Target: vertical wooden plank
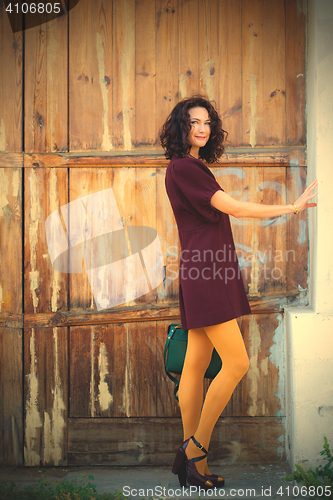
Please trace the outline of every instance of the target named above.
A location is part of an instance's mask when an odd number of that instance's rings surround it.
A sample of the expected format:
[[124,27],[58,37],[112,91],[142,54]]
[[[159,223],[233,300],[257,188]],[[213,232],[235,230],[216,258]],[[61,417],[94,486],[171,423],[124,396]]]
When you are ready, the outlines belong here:
[[135,0],[124,0],[120,2],[115,1],[113,11],[113,72],[114,76],[113,83],[113,139],[116,149],[121,149],[127,151],[132,150],[132,142],[135,141],[135,38]]
[[148,145],[156,145],[157,141],[156,124],[156,51],[155,47],[156,37],[156,25],[155,20],[156,16],[155,7],[155,2],[151,0],[136,0],[135,5],[135,66],[136,70],[135,83],[135,136],[132,141],[136,148],[142,149]]
[[[258,273],[260,265],[259,254],[258,255],[260,227],[258,224],[258,219],[244,218],[232,221],[233,228],[237,228],[236,250],[240,264],[242,268],[242,274],[246,292],[251,296],[259,296],[259,288]],[[240,188],[235,194],[240,200],[258,203],[262,203],[262,196],[257,187],[262,179],[262,167],[243,167],[240,171],[237,167],[232,169],[233,173],[238,177],[236,185]],[[232,185],[231,192],[234,188]]]
[[130,416],[135,417],[156,417],[157,376],[156,357],[156,322],[138,322],[138,323],[128,323],[128,331],[131,337],[132,343],[132,347],[130,352],[131,366],[131,370],[130,377],[131,383],[129,387],[130,391]]
[[[112,118],[113,114],[112,91],[113,74],[112,63],[112,52],[111,48],[112,44],[113,28],[112,24],[113,8],[113,1],[101,2],[96,2],[92,5],[91,14],[95,22],[95,27],[90,36],[92,42],[92,57],[97,59],[98,69],[97,73],[95,64],[92,67],[92,87],[95,81],[95,89],[92,88],[90,113],[93,112],[91,124],[92,128],[96,130],[96,123],[98,123],[97,131],[98,137],[97,149],[104,151],[109,151],[113,149],[113,123]],[[84,71],[86,71],[86,62],[82,60]],[[98,99],[96,107],[95,99]],[[102,99],[102,105],[100,105],[100,99]],[[89,146],[95,148],[95,144]]]
[[[297,214],[297,216],[293,214],[289,217],[287,227],[287,253],[286,257],[287,273],[287,290],[296,290],[305,291],[308,287],[308,241],[307,212],[304,211]],[[291,167],[287,169],[287,173],[288,203],[292,202],[298,198],[304,190],[306,186],[306,167]]]
[[[22,174],[21,169],[1,168],[0,173],[0,240],[2,244],[0,250],[0,313],[9,313],[22,314],[22,254],[21,250],[22,234]],[[23,421],[22,354],[22,333],[19,329],[0,328],[0,430],[1,434],[0,445],[0,463],[5,466],[12,465],[19,465],[23,463]],[[0,9],[0,151],[22,152],[22,32],[12,33],[8,17],[2,3]]]
[[115,324],[113,332],[113,348],[110,353],[111,365],[114,367],[112,375],[113,379],[113,411],[112,416],[117,417],[139,417],[156,416],[156,326],[154,322],[142,322],[138,323]]
[[[69,12],[69,61],[70,59],[69,72],[69,150],[74,151],[94,149],[98,149],[99,135],[98,119],[95,112],[97,108],[101,113],[101,96],[99,95],[93,82],[94,76],[96,83],[97,73],[97,67],[93,68],[93,64],[94,60],[91,55],[93,44],[91,31],[92,29],[91,5],[89,1],[85,0],[81,0],[77,6]],[[91,101],[94,96],[95,108],[93,110]],[[92,121],[95,122],[95,131],[92,130]],[[81,37],[84,31],[85,36]]]
[[0,240],[2,244],[0,248],[0,312],[22,314],[22,211],[22,169],[0,168],[0,183],[1,187],[0,200]]
[[[259,285],[260,292],[268,295],[274,293],[285,293],[286,289],[286,262],[287,254],[286,227],[289,216],[285,215],[277,218],[258,220],[260,226],[259,245],[259,256],[260,261],[259,270],[260,274]],[[257,187],[262,193],[264,204],[286,204],[286,167],[266,167],[263,171],[263,182]]]
[[287,115],[286,126],[286,136],[287,144],[306,145],[305,97],[306,98],[305,80],[306,72],[306,34],[305,30],[307,13],[306,7],[307,3],[303,0],[292,0],[286,3],[286,111]]
[[201,39],[198,35],[200,33],[199,26],[199,4],[198,0],[193,0],[190,2],[180,2],[179,7],[179,88],[179,97],[183,99],[199,93],[199,63],[198,52]]
[[243,85],[242,94],[243,112],[243,144],[249,146],[254,147],[262,143],[263,98],[263,59],[262,55],[263,27],[263,0],[244,0],[242,3],[242,67]]
[[241,0],[221,0],[219,4],[219,60],[220,76],[219,80],[220,100],[219,111],[222,117],[223,127],[228,133],[226,145],[235,147],[243,145],[242,100],[242,33]]
[[179,79],[178,75],[179,65],[179,31],[178,24],[179,0],[156,0],[156,34],[157,38],[156,43],[156,86],[157,92],[156,99],[157,121],[157,132],[159,131],[172,109],[179,100]]
[[47,23],[47,57],[46,68],[47,74],[46,78],[47,92],[47,100],[46,104],[47,122],[46,137],[47,151],[55,152],[58,151],[68,151],[68,38],[67,34],[68,20],[68,14]]
[[285,91],[286,87],[285,74],[286,47],[285,44],[285,4],[285,0],[276,0],[273,2],[263,2],[263,96],[264,102],[263,119],[260,124],[261,133],[258,136],[258,144],[265,146],[277,146],[281,144],[285,144],[286,137],[285,132],[286,116],[285,99]]
[[75,327],[71,328],[70,337],[70,385],[69,389],[70,405],[70,417],[109,417],[114,415],[113,402],[114,397],[113,394],[114,388],[113,383],[115,367],[113,364],[116,359],[113,354],[114,344],[113,325],[102,325],[96,326],[92,325],[85,327]]
[[[136,207],[136,173],[134,168],[115,168],[113,171],[113,191],[120,214],[123,225],[128,236],[127,227],[135,226],[134,219],[135,221]],[[119,293],[125,298],[126,302],[121,306],[132,306],[136,304],[136,300],[132,298],[131,299],[133,283],[130,277],[119,284],[120,286]],[[129,242],[127,239],[127,245],[128,255],[132,254]]]
[[117,389],[114,395],[116,417],[123,416],[129,417],[133,415],[133,404],[132,393],[134,384],[133,383],[133,371],[132,358],[131,354],[133,353],[133,338],[132,331],[129,324],[124,324],[114,325],[114,338],[115,346],[114,353],[117,354],[117,358],[123,362],[116,365],[116,370],[114,376],[115,386]]
[[[218,168],[214,167],[212,170],[217,180],[226,193],[228,194],[238,201],[245,201],[247,198],[247,191],[244,187],[243,184],[245,176],[244,168],[238,167],[222,167]],[[247,273],[250,263],[247,259],[249,253],[246,248],[247,243],[244,239],[244,232],[246,235],[246,230],[244,230],[249,222],[247,219],[237,219],[231,216],[230,217],[230,221],[232,229],[235,247],[242,273]]]
[[[136,210],[134,218],[131,225],[136,226],[152,228],[157,229],[157,213],[156,200],[157,189],[156,168],[135,168],[136,198]],[[145,279],[149,288],[149,292],[143,295],[136,300],[137,303],[144,304],[156,303],[157,294],[160,286],[152,289],[151,280],[148,274],[149,268],[145,274]],[[148,239],[144,246],[146,246],[151,243]],[[142,236],[144,237],[144,232],[142,232]],[[151,278],[154,279],[152,273]]]
[[164,349],[167,336],[167,331],[169,324],[178,322],[175,320],[171,320],[169,321],[157,321],[157,350],[156,354],[157,366],[157,377],[156,381],[157,385],[157,396],[156,417],[175,417],[180,416],[180,410],[179,405],[175,399],[174,394],[175,384],[167,377],[164,366]]
[[23,71],[22,67],[23,63],[22,50],[22,32],[13,33],[10,25],[8,16],[5,10],[5,5],[1,2],[0,11],[0,151],[17,152],[22,152],[22,138],[23,134],[22,125],[22,75]]
[[93,4],[88,0],[81,0],[76,7],[69,12],[70,19],[69,24],[70,33],[69,56],[70,60],[69,73],[69,89],[70,104],[69,117],[70,150],[74,151],[87,150],[98,150],[109,151],[113,149],[112,136],[112,58],[111,48],[112,44],[112,2],[103,2],[103,0],[96,0]]
[[23,463],[23,410],[22,406],[23,400],[22,373],[22,331],[18,329],[0,328],[0,396],[1,400],[0,411],[0,430],[1,434],[0,445],[0,464],[4,466],[19,465]]
[[114,417],[129,417],[133,414],[132,409],[131,393],[132,387],[132,369],[131,356],[133,345],[133,340],[128,323],[120,323],[114,325],[114,346],[113,353],[114,359],[118,361],[114,364],[113,381],[115,389],[113,396],[115,398],[113,399]]
[[114,415],[113,405],[114,393],[116,389],[113,384],[113,375],[115,368],[115,364],[118,360],[113,356],[114,340],[113,325],[99,325],[98,327],[94,327],[94,333],[96,340],[96,348],[98,347],[96,354],[96,372],[98,375],[96,378],[96,394],[95,398],[96,402],[96,415],[102,417],[109,417]]
[[41,26],[37,26],[25,31],[25,125],[24,132],[25,136],[24,140],[26,153],[35,151],[42,152],[48,151],[48,145],[46,141],[46,131],[48,126],[47,119],[47,71],[46,67],[47,63],[46,32],[47,28],[45,23]]
[[67,465],[67,425],[68,403],[68,391],[67,328],[24,329],[24,363],[25,385],[24,393],[25,409],[25,435],[24,462],[26,466],[47,465]]
[[199,37],[199,47],[198,51],[199,55],[200,79],[200,93],[205,94],[209,100],[214,100],[218,109],[220,108],[220,97],[219,80],[220,76],[219,61],[219,0],[204,0],[199,2],[199,27],[198,31]]
[[[68,212],[70,216],[70,220],[68,224],[71,229],[70,234],[70,244],[73,246],[81,245],[79,253],[81,257],[82,267],[82,273],[71,273],[69,277],[70,283],[70,308],[74,309],[78,308],[83,309],[95,309],[94,297],[91,285],[88,278],[86,266],[90,267],[90,262],[86,261],[83,251],[84,247],[84,242],[100,234],[100,229],[97,227],[98,221],[106,221],[102,213],[100,220],[97,214],[93,218],[94,208],[94,200],[90,198],[87,202],[83,197],[111,188],[113,176],[112,169],[106,168],[81,168],[70,168],[70,203],[77,201],[78,204],[72,205]],[[92,255],[92,260],[94,259],[94,255]],[[109,217],[113,214],[108,214]]]
[[166,193],[165,184],[165,169],[156,169],[157,211],[157,223],[156,227],[161,243],[164,261],[164,278],[163,285],[158,290],[158,297],[157,302],[174,302],[178,301],[179,280],[178,275],[180,252],[180,245],[177,228],[169,200]]
[[66,151],[68,142],[67,125],[68,120],[67,99],[67,28],[68,16],[63,16],[25,31],[25,148],[26,152]]
[[94,354],[94,326],[70,327],[69,354],[69,417],[93,417],[95,414],[95,403],[94,392],[95,388],[94,377],[94,361],[93,364],[91,358]]
[[[250,218],[248,227],[250,230],[250,251],[251,265],[249,289],[248,292],[251,297],[259,297],[261,292],[263,278],[260,271],[261,266],[260,251],[260,219]],[[264,203],[263,192],[258,189],[258,186],[263,182],[264,174],[264,167],[253,167],[250,169],[250,190],[249,201],[256,203]]]
[[[49,168],[51,169],[25,168],[24,172],[25,178],[25,217],[24,240],[25,312],[29,313],[50,312],[67,309],[67,302],[68,278],[67,274],[54,269],[51,262],[48,245],[46,239],[45,222],[49,215],[56,211],[67,202],[67,173],[66,169]],[[57,226],[54,230],[60,232],[52,238],[55,244],[59,235],[66,237],[63,227]]]

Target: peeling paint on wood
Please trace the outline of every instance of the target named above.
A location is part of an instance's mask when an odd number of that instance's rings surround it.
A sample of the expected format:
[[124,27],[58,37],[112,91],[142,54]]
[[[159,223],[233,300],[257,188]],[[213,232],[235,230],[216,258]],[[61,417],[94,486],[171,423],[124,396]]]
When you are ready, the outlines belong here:
[[247,374],[250,382],[249,396],[252,402],[249,407],[248,413],[251,417],[257,415],[258,408],[257,407],[258,388],[259,374],[259,370],[258,361],[261,344],[261,340],[259,328],[256,320],[254,316],[250,317],[249,327],[250,341],[249,351],[250,367]]
[[65,420],[65,410],[66,410],[63,393],[63,381],[61,379],[59,369],[58,342],[58,328],[53,328],[54,352],[54,386],[52,390],[53,398],[53,407],[50,415],[48,411],[44,411],[44,435],[43,464],[56,466],[63,464],[63,455],[65,436],[65,432],[67,424]]
[[113,402],[113,397],[110,393],[108,384],[106,379],[109,375],[108,353],[107,352],[106,346],[104,343],[100,343],[99,355],[98,359],[99,371],[99,376],[100,380],[98,388],[99,391],[98,398],[100,409],[103,411],[107,411],[110,407]]
[[15,170],[13,173],[12,182],[12,196],[17,199],[20,195],[21,183],[20,173],[19,170]]
[[91,366],[90,383],[90,416],[93,417],[95,416],[95,384],[94,377],[95,379],[94,372],[94,362],[95,352],[94,354],[95,348],[95,339],[94,341],[95,333],[95,329],[93,324],[91,327],[91,332],[90,353],[90,362]]
[[[59,209],[60,207],[58,189],[58,180],[56,172],[56,169],[52,168],[50,172],[49,202],[49,214]],[[58,309],[58,302],[61,285],[61,276],[59,272],[52,268],[52,283],[51,287],[52,291],[51,300],[51,308],[52,312],[56,312]]]
[[4,210],[4,209],[8,204],[8,198],[7,198],[9,191],[9,176],[5,174],[7,174],[6,169],[2,168],[1,170],[0,168],[0,183],[1,187],[0,196],[0,215],[1,217],[5,215]]
[[37,253],[36,249],[38,241],[38,230],[41,208],[40,206],[41,194],[38,189],[38,179],[34,170],[32,170],[28,179],[30,187],[30,221],[29,232],[30,254],[30,262],[31,270],[29,274],[30,282],[30,289],[33,302],[34,312],[36,314],[39,300],[37,294],[37,290],[39,287],[39,272],[37,268]]
[[280,408],[275,415],[278,417],[285,415],[285,399],[286,383],[285,379],[286,375],[286,354],[285,343],[284,326],[283,319],[282,315],[277,315],[278,324],[274,332],[273,343],[270,349],[270,353],[269,360],[275,365],[278,370],[278,389],[275,395],[279,400],[280,404]]
[[[12,173],[5,168],[1,168],[0,171],[0,184],[1,188],[0,195],[0,221],[2,217],[7,220],[17,218],[21,219],[20,192],[20,171],[15,169]],[[11,193],[9,192],[11,187]]]
[[297,8],[297,17],[299,18],[301,14],[307,15],[307,4],[306,0],[296,0]]
[[260,268],[259,270],[258,257],[259,242],[258,231],[258,227],[255,221],[252,224],[252,237],[251,241],[252,259],[252,266],[250,276],[251,280],[249,288],[249,294],[252,296],[259,296],[260,294],[258,290],[259,278]]
[[[259,284],[259,278],[260,270],[258,261],[259,239],[259,227],[257,223],[256,219],[251,219],[251,241],[252,261],[250,277],[249,294],[252,296],[260,296],[258,288]],[[254,200],[256,199],[256,188],[257,184],[256,171],[254,168],[251,173],[251,199]]]
[[35,340],[35,330],[31,329],[30,348],[30,372],[27,376],[28,384],[28,393],[25,410],[25,445],[24,450],[25,464],[29,466],[36,466],[40,464],[41,458],[39,452],[39,442],[42,430],[42,421],[38,405],[38,385],[39,387],[37,372],[37,364]]
[[6,151],[8,144],[6,139],[6,135],[5,124],[3,118],[1,118],[0,129],[0,151]]

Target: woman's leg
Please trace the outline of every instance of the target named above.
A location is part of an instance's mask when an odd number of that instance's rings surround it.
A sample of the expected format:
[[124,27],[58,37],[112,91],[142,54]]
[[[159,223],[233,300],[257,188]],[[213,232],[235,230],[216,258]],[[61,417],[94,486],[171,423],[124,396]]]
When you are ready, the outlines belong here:
[[[249,366],[249,361],[241,333],[236,319],[224,323],[203,328],[207,336],[217,351],[222,360],[222,368],[210,385],[206,395],[198,426],[195,432],[195,438],[202,444],[204,448],[208,449],[212,432],[216,422],[224,409],[238,383],[248,370]],[[191,440],[186,449],[186,454],[189,459],[204,454],[195,445]],[[196,467],[199,473],[204,475],[206,466],[205,459],[196,463]]]
[[[184,436],[184,441],[194,435],[198,427],[199,423],[203,400],[203,383],[204,375],[210,362],[213,348],[213,346],[203,328],[190,329],[188,335],[188,345],[178,393],[182,419]],[[210,473],[207,468],[206,473]]]

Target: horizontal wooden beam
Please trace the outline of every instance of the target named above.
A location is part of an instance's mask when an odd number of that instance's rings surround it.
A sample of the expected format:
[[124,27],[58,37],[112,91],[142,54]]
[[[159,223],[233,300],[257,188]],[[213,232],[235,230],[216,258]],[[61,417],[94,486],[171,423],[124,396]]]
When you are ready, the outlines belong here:
[[[181,418],[68,418],[68,465],[109,465],[120,466],[167,465],[172,464],[176,451],[183,439]],[[280,462],[285,456],[284,448],[280,437],[285,435],[284,423],[285,417],[230,417],[220,418],[214,429],[209,451],[210,455],[210,465],[220,465],[224,463],[271,463]]]
[[[0,168],[49,168],[90,167],[94,168],[111,167],[121,167],[125,168],[136,167],[166,167],[168,163],[161,150],[135,150],[133,151],[126,151],[104,152],[99,151],[55,153],[0,153]],[[218,163],[215,163],[210,166],[231,166],[235,165],[254,166],[274,166],[301,167],[306,165],[306,151],[305,147],[284,147],[278,148],[269,147],[265,148],[227,148],[223,156]]]
[[[72,326],[109,324],[148,321],[180,320],[180,312],[178,303],[170,303],[167,305],[149,304],[146,309],[139,306],[99,311],[76,310],[66,311],[61,311],[54,313],[44,313],[17,315],[7,313],[0,313],[0,327],[9,328],[46,328]],[[291,304],[295,299],[299,298],[300,293],[297,289],[283,294],[272,294],[259,297],[255,297],[249,298],[252,314],[266,314],[270,313],[283,312],[284,307]]]

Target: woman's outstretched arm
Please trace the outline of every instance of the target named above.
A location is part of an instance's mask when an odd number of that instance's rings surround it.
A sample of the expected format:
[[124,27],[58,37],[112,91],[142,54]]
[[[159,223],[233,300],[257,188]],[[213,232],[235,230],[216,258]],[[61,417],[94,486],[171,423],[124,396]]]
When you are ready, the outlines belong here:
[[255,203],[236,200],[225,192],[219,190],[213,195],[210,202],[212,206],[223,212],[238,218],[244,217],[261,218],[269,218],[296,212],[295,204],[299,212],[311,207],[315,207],[317,203],[307,203],[318,194],[311,194],[317,185],[317,179],[309,185],[298,199],[293,204],[283,205],[272,205]]

